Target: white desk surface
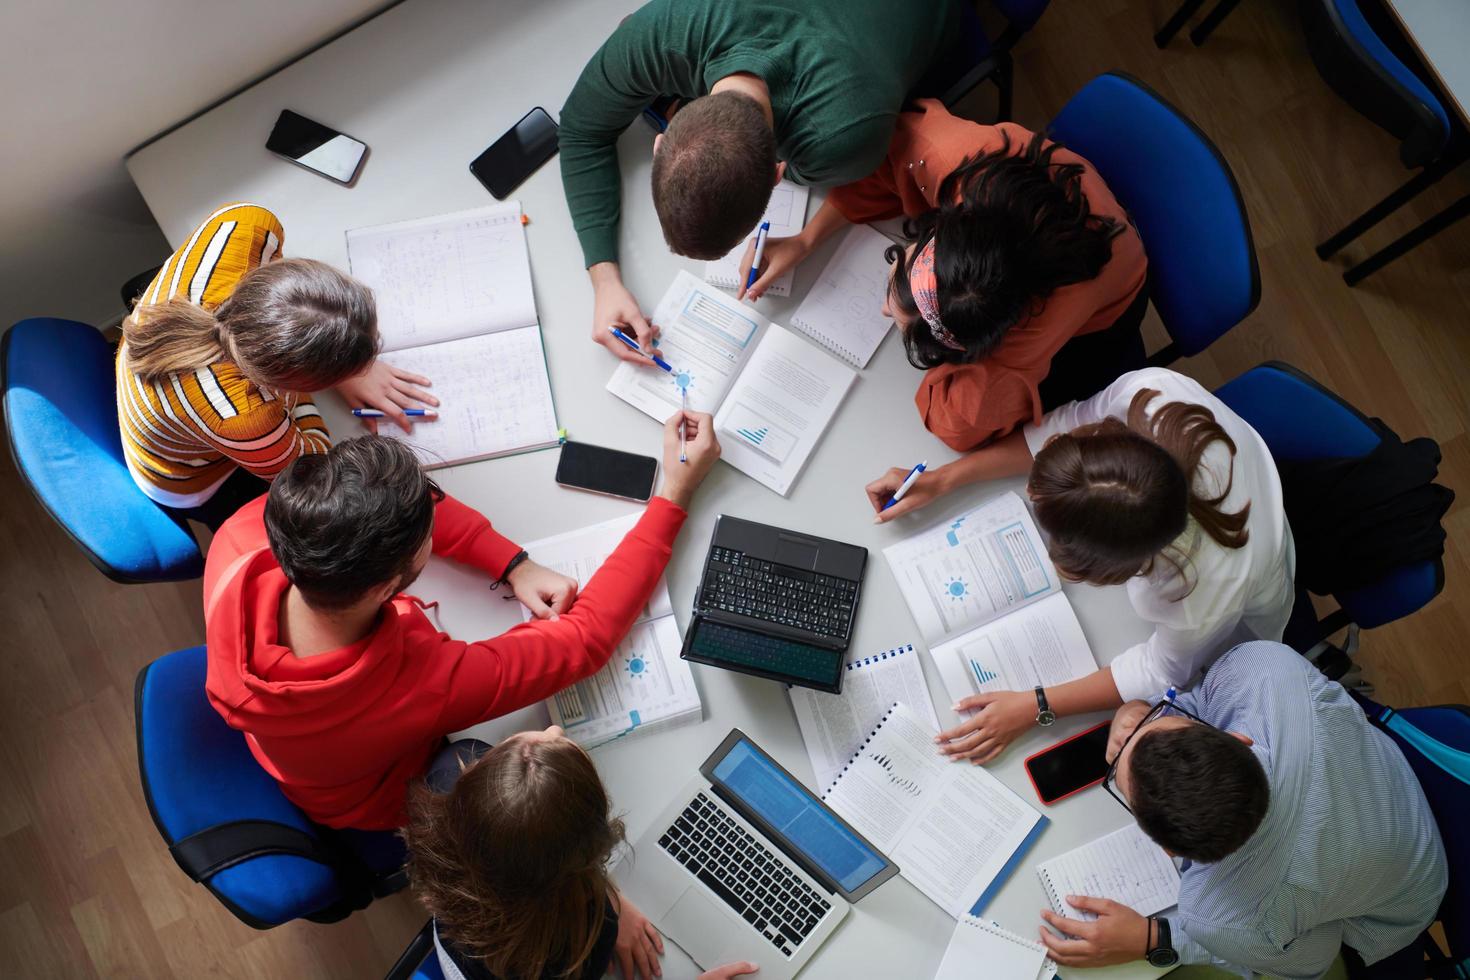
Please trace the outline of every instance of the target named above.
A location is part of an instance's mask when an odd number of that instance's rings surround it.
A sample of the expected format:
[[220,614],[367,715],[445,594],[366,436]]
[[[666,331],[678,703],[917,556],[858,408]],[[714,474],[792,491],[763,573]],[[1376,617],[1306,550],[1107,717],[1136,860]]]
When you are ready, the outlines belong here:
[[1388,0],[1388,6],[1451,98],[1451,110],[1456,111],[1464,124],[1470,126],[1470,44],[1470,4],[1462,0]]
[[[635,2],[605,0],[410,0],[133,155],[127,167],[170,241],[177,244],[222,201],[247,200],[276,210],[286,229],[284,252],[346,266],[346,229],[482,206],[491,199],[467,170],[468,162],[535,105],[556,115],[585,61]],[[970,488],[913,519],[875,527],[862,487],[889,466],[938,465],[954,455],[923,430],[911,398],[919,378],[891,334],[856,384],[787,500],[722,464],[700,491],[668,572],[675,610],[685,626],[713,520],[723,512],[868,546],[870,559],[853,649],[871,653],[920,639],[880,550],[888,542],[1021,482]],[[616,361],[590,342],[591,291],[561,189],[558,165],[552,161],[515,194],[532,220],[527,230],[535,288],[561,424],[577,439],[657,456],[661,434],[654,422],[603,390]],[[811,781],[811,771],[786,693],[772,682],[695,665],[706,714],[698,726],[609,744],[593,752],[633,840],[731,727],[739,726],[799,777]],[[955,924],[907,882],[896,878],[863,901],[805,969],[804,978],[930,977],[937,967]],[[445,489],[486,513],[510,537],[529,540],[629,513],[635,505],[554,486],[555,450],[438,471]],[[1099,787],[1045,810],[1053,822],[985,914],[1019,933],[1035,936],[1044,899],[1033,865],[1127,823],[1128,815]],[[650,312],[680,266],[702,274],[702,264],[671,256],[663,243],[647,190],[652,133],[636,122],[619,143],[624,172],[623,271],[630,287]],[[338,186],[270,155],[262,146],[279,110],[288,107],[363,140],[372,148],[355,188]],[[1147,635],[1121,590],[1067,587],[1097,659],[1104,663]],[[509,614],[498,598],[465,610],[463,573],[432,568],[415,592],[444,589],[446,627],[456,633]],[[1104,717],[1065,719],[1050,732],[1033,731],[1010,748],[992,770],[1025,799],[1035,799],[1022,767],[1023,757]],[[785,323],[828,254],[816,255],[798,271],[793,298],[761,301],[769,316]],[[955,720],[935,669],[925,666],[941,720]],[[692,964],[670,943],[666,977],[694,976]],[[1135,964],[1103,971],[1063,971],[1091,976],[1144,977],[1157,972]],[[354,424],[325,398],[334,434],[351,432]]]

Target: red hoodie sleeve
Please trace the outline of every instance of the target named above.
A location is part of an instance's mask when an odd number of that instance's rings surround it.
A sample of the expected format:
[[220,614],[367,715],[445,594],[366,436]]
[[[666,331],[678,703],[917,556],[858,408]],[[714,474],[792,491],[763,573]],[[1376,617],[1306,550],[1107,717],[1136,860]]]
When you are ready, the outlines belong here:
[[432,553],[482,570],[498,581],[513,557],[522,550],[520,546],[496,532],[486,517],[447,494],[436,507],[432,540]]
[[663,498],[654,497],[642,517],[582,589],[571,609],[556,620],[534,620],[517,626],[495,638],[468,644],[446,639],[436,656],[457,658],[442,719],[445,731],[458,730],[542,700],[570,685],[595,673],[606,663],[650,597],[672,554],[672,545],[687,515],[683,509]]

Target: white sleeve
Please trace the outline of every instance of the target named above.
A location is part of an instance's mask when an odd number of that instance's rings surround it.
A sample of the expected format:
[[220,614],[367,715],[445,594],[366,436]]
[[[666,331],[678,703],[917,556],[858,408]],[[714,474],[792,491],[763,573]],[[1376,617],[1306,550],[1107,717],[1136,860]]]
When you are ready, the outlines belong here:
[[1180,627],[1158,624],[1150,638],[1122,652],[1110,665],[1114,682],[1123,701],[1140,700],[1151,702],[1158,701],[1170,686],[1182,691],[1193,685],[1199,674],[1233,631],[1236,624],[1232,620]]
[[1102,391],[1085,400],[1072,402],[1058,407],[1043,417],[1040,422],[1023,426],[1023,433],[1033,457],[1039,453],[1049,439],[1060,433],[1069,432],[1080,426],[1097,423],[1110,416],[1126,421],[1128,410],[1134,396],[1140,389],[1151,388],[1162,392],[1150,405],[1151,411],[1169,402],[1184,401],[1210,405],[1208,392],[1194,380],[1162,368],[1148,368],[1123,375]]

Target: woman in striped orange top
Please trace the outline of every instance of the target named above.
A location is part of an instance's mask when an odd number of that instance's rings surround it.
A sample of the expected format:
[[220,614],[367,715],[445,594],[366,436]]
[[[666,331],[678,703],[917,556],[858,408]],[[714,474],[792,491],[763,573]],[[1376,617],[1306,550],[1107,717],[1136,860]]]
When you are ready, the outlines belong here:
[[240,504],[266,490],[266,483],[300,455],[326,452],[331,440],[309,393],[335,387],[352,406],[378,408],[408,429],[401,408],[436,405],[438,401],[416,387],[429,380],[400,372],[375,358],[379,344],[374,300],[368,287],[320,262],[282,258],[283,227],[271,211],[245,203],[217,208],[162,267],[125,322],[116,368],[119,417],[125,458],[136,483],[155,502],[216,527]]

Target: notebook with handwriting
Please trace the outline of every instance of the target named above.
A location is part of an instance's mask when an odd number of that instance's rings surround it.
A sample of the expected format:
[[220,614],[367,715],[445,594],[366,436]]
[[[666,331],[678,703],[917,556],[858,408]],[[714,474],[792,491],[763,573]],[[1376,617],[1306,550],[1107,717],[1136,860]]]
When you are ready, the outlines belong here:
[[514,201],[484,208],[352,230],[346,236],[351,273],[374,290],[384,362],[431,379],[430,392],[440,399],[438,419],[417,422],[407,434],[391,423],[380,424],[379,434],[407,442],[429,469],[557,445],[558,427],[531,280],[529,258],[520,204]]
[[1049,821],[982,767],[954,764],[935,750],[936,727],[921,719],[903,703],[895,703],[885,712],[822,797],[828,805],[900,866],[901,874],[954,919],[982,912]]
[[893,242],[868,225],[855,225],[847,231],[840,245],[811,287],[791,319],[791,325],[857,368],[865,368],[889,331],[891,320],[882,313],[891,269],[884,252]]
[[1066,903],[1067,895],[1109,899],[1128,906],[1146,917],[1178,904],[1180,876],[1173,862],[1160,846],[1147,837],[1135,823],[1121,829],[1038,865],[1037,870],[1049,901],[1058,915],[1074,919],[1095,920],[1095,914],[1076,909]]
[[[762,220],[772,223],[767,237],[788,237],[797,235],[803,229],[809,196],[809,188],[784,179],[774,187]],[[750,239],[756,236],[753,232],[723,258],[707,262],[704,278],[706,282],[727,289],[736,290],[743,285],[740,279],[740,267]],[[793,269],[777,278],[766,290],[769,295],[789,296],[793,281]]]

